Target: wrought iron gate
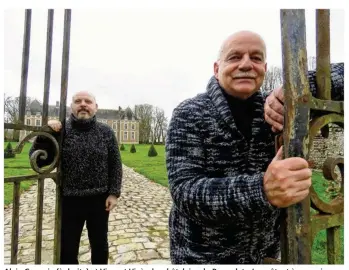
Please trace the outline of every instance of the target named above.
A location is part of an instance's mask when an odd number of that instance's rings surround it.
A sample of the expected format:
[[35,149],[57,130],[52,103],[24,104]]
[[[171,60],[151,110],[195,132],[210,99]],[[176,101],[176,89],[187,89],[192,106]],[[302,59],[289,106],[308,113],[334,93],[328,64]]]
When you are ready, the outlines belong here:
[[[321,129],[325,135],[329,123],[335,123],[344,128],[344,101],[331,101],[329,10],[317,10],[317,76],[318,94],[316,98],[311,95],[306,75],[308,70],[307,63],[305,20],[304,10],[281,10],[282,45],[285,98],[285,104],[286,112],[283,138],[285,149],[285,157],[298,156],[308,159],[315,134]],[[44,182],[46,178],[53,178],[56,184],[56,199],[54,251],[54,264],[59,264],[60,250],[61,183],[59,157],[62,142],[57,142],[50,133],[50,129],[45,126],[48,120],[48,106],[50,83],[53,25],[54,11],[49,9],[48,14],[46,57],[43,104],[42,127],[29,126],[24,124],[26,105],[26,100],[31,24],[31,10],[26,10],[23,48],[19,116],[19,124],[5,123],[4,129],[22,130],[33,131],[16,146],[15,153],[21,153],[25,142],[38,135],[47,137],[55,143],[56,153],[53,163],[47,168],[41,170],[36,164],[36,159],[46,155],[41,151],[36,151],[30,159],[31,166],[37,173],[32,175],[9,177],[5,178],[5,183],[14,183],[13,194],[12,233],[11,242],[11,264],[17,264],[19,217],[20,181],[35,179],[38,181],[37,197],[36,242],[35,264],[41,264],[41,254]],[[311,264],[311,247],[316,234],[323,229],[327,229],[327,240],[328,262],[332,264],[336,263],[339,255],[339,228],[344,222],[344,160],[340,157],[329,157],[324,164],[324,176],[333,180],[334,168],[337,164],[341,170],[342,184],[340,193],[330,204],[321,200],[312,188],[309,198],[300,203],[287,209],[282,235],[282,263],[289,264]],[[68,80],[69,56],[71,10],[65,10],[62,63],[60,111],[59,118],[61,122],[65,123]],[[322,111],[323,115],[313,118],[309,123],[309,115],[312,110]],[[311,207],[317,210],[318,214],[311,216],[310,211]],[[53,172],[56,167],[57,171]]]
[[[313,97],[310,91],[307,76],[308,71],[307,62],[305,14],[304,10],[281,10],[282,53],[283,57],[283,77],[285,93],[285,122],[283,136],[285,157],[302,157],[308,160],[312,148],[315,135],[320,131],[325,139],[328,134],[328,124],[333,123],[344,128],[344,101],[331,101],[330,40],[330,10],[316,10],[316,17],[316,67],[317,97]],[[344,159],[340,157],[328,157],[323,166],[323,176],[329,180],[334,180],[334,168],[338,166],[341,173],[341,188],[337,197],[329,203],[324,202],[311,186],[310,196],[300,203],[288,208],[285,212],[285,218],[282,231],[282,251],[281,256],[283,264],[311,264],[311,252],[314,239],[319,231],[326,229],[327,233],[327,255],[329,265],[338,263],[340,244],[339,229],[344,223]],[[318,110],[318,115],[311,118],[309,113],[313,113]],[[311,216],[310,208],[319,212]]]
[[[56,184],[56,196],[54,246],[54,255],[53,264],[59,264],[60,252],[61,189],[60,165],[59,161],[61,141],[57,142],[54,137],[50,134],[51,129],[46,126],[48,119],[48,107],[50,88],[51,63],[52,47],[52,39],[54,15],[54,10],[48,10],[46,53],[43,103],[42,122],[42,127],[26,125],[24,121],[26,109],[28,68],[29,59],[30,41],[32,11],[28,8],[25,13],[21,79],[20,95],[19,102],[19,120],[18,124],[8,123],[3,124],[5,129],[21,130],[32,131],[17,146],[14,150],[15,153],[20,154],[25,143],[36,136],[44,136],[52,140],[56,148],[55,157],[53,163],[46,168],[39,168],[36,163],[37,158],[46,158],[46,152],[41,150],[35,151],[30,158],[30,164],[36,174],[22,176],[8,177],[4,179],[4,183],[13,183],[13,203],[12,222],[11,245],[11,264],[17,264],[19,227],[20,182],[28,180],[37,180],[37,205],[36,228],[35,264],[41,264],[42,232],[44,184],[46,178],[52,178]],[[68,82],[69,56],[71,14],[71,10],[67,9],[64,15],[64,27],[61,80],[60,110],[59,117],[60,121],[64,124],[66,117],[66,106]],[[54,169],[57,169],[54,173]]]

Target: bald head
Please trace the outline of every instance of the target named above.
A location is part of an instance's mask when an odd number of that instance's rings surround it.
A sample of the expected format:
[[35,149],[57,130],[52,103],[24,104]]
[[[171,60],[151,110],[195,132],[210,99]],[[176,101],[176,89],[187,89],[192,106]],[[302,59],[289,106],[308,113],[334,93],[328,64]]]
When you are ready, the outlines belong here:
[[96,102],[96,98],[95,97],[91,92],[87,91],[78,91],[80,92],[76,92],[73,96],[72,98],[72,102],[74,102],[74,100],[76,97],[77,96],[88,96]]
[[264,56],[265,59],[266,57],[266,46],[264,41],[262,37],[258,34],[254,32],[250,31],[241,31],[234,33],[226,38],[223,42],[220,48],[218,55],[218,60],[220,60],[225,53],[230,49],[233,44],[237,44],[238,45],[243,43],[247,40],[249,40],[253,42],[260,43],[263,50]]

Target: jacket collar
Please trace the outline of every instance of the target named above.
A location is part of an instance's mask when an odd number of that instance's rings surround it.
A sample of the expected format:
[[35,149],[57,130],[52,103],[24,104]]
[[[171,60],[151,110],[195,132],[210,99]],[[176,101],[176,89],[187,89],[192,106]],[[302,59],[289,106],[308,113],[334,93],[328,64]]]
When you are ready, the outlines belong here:
[[[224,89],[220,85],[216,78],[212,76],[207,85],[207,93],[209,97],[212,101],[214,106],[217,110],[220,116],[225,123],[234,131],[240,133],[241,137],[243,137],[239,130],[237,128],[226,98],[223,93]],[[248,99],[253,99],[254,107],[253,105],[254,111],[254,116],[252,122],[252,134],[257,134],[260,132],[260,128],[261,122],[264,122],[264,99],[260,91],[257,92]]]

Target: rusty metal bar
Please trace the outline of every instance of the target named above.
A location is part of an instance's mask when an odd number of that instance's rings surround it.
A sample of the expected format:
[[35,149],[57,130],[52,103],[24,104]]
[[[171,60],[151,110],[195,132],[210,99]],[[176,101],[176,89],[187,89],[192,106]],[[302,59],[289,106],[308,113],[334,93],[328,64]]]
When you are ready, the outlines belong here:
[[20,193],[20,182],[14,182],[13,189],[13,202],[12,219],[12,223],[11,244],[11,264],[17,264],[18,247],[18,243],[19,223],[19,213]]
[[35,264],[41,264],[41,259],[42,239],[42,233],[43,213],[43,209],[44,189],[44,177],[43,179],[41,175],[38,179],[37,194],[37,203],[36,224],[36,233],[35,254]]
[[[69,64],[70,41],[71,19],[71,10],[66,8],[64,19],[64,34],[63,41],[62,64],[61,86],[60,109],[60,120],[62,124],[61,135],[59,144],[61,150],[62,148],[64,130],[66,115],[67,91],[68,86]],[[61,186],[62,182],[61,173],[61,163],[60,163],[57,170],[57,175],[56,202],[56,207],[55,218],[56,222],[55,224],[54,259],[55,264],[60,264],[61,234],[61,216],[62,212],[61,197]]]
[[71,11],[72,10],[69,9],[65,10],[64,25],[63,49],[62,56],[62,64],[61,85],[60,110],[60,120],[61,122],[65,121],[66,117],[66,109],[67,95],[68,83],[69,67],[69,63],[70,41],[71,15]]
[[[285,94],[285,124],[283,137],[284,143],[284,157],[306,157],[308,149],[307,135],[308,137],[309,108],[310,92],[307,77],[306,27],[305,26],[305,14],[304,10],[281,10],[281,28],[282,38],[283,74]],[[300,203],[286,208],[286,217],[284,221],[284,231],[282,235],[282,263],[289,264],[311,264],[311,250],[310,239],[311,235],[310,226],[310,202],[309,197]]]
[[44,126],[44,127],[24,125],[22,124],[5,123],[4,126],[5,129],[22,130],[35,131],[52,132],[52,129],[48,128],[50,127]]
[[320,99],[331,100],[331,80],[330,57],[330,10],[321,10],[317,9],[316,12],[316,63],[317,61],[316,70],[317,96]]
[[53,28],[54,10],[50,9],[48,12],[47,32],[46,51],[45,72],[44,92],[43,103],[42,125],[46,125],[48,121],[49,95],[50,85],[51,69],[52,47],[52,38]]
[[[36,179],[38,178],[39,174],[34,174],[32,175],[25,175],[21,176],[9,177],[4,178],[4,182],[6,183],[17,182],[25,181],[29,180]],[[56,173],[50,173],[46,174],[41,174],[39,175],[45,178],[49,178],[54,179],[56,177]]]
[[344,105],[343,101],[335,101],[323,100],[312,97],[310,102],[309,105],[310,109],[326,111],[327,112],[333,112],[337,113],[344,114]]
[[331,264],[339,264],[340,244],[340,226],[336,226],[338,227],[328,228],[327,231],[327,249],[328,263]]
[[317,214],[312,216],[312,224],[311,235],[312,233],[311,239],[312,244],[316,236],[320,231],[334,226],[338,226],[344,223],[344,213],[342,212],[343,213],[331,214]]
[[23,46],[22,59],[21,80],[20,94],[19,101],[19,123],[24,123],[25,111],[26,109],[27,91],[28,67],[29,61],[30,42],[31,24],[31,11],[30,9],[26,9],[25,14],[24,31]]

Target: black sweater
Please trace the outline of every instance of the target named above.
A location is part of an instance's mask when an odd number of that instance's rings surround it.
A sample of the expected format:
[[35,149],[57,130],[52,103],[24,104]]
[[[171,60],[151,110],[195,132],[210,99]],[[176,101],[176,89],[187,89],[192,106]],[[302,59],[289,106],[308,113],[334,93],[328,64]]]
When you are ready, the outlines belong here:
[[[87,196],[107,193],[115,195],[119,198],[122,179],[122,166],[121,159],[115,135],[112,129],[105,124],[97,122],[95,117],[85,120],[78,120],[72,115],[66,123],[61,155],[63,185],[63,196]],[[49,157],[45,160],[38,159],[38,166],[41,167],[49,164],[53,161],[54,155],[54,150],[53,143],[44,137],[38,137],[34,143],[30,151],[30,156],[36,149],[41,149],[46,150]],[[59,134],[54,132],[54,136],[59,140]]]

